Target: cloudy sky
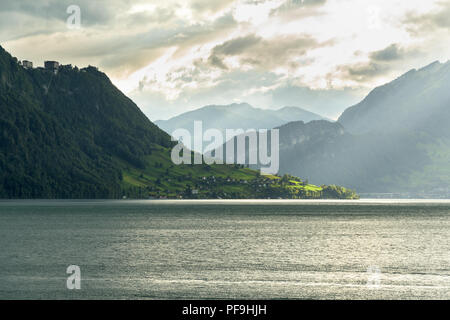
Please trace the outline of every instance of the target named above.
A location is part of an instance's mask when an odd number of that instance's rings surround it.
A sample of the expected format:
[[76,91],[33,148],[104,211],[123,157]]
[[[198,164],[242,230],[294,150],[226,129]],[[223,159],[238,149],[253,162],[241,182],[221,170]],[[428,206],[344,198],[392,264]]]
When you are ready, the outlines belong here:
[[[392,80],[408,70],[424,66],[436,60],[444,62],[450,58],[450,0],[186,0],[182,1],[80,0],[16,0],[0,2],[0,44],[18,59],[29,59],[39,66],[45,60],[55,60],[80,66],[96,65],[110,77],[114,83],[138,104],[151,120],[164,119],[180,113],[210,104],[228,104],[236,102],[247,102],[257,107],[276,109],[285,106],[299,106],[334,119],[347,107],[359,101],[374,87]],[[76,28],[73,11],[66,11],[73,4],[80,8],[80,28]]]

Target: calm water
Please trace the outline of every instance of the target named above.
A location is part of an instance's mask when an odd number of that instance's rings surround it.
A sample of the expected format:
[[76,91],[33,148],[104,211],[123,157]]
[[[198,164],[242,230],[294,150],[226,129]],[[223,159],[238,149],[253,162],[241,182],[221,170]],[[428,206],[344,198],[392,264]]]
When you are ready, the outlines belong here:
[[[309,201],[102,201],[0,201],[0,299],[26,298],[47,299],[101,298],[114,299],[162,299],[271,298],[342,299],[346,298],[373,299],[450,298],[450,201],[388,201],[325,202]],[[66,290],[66,267],[77,264],[81,269],[81,290]]]

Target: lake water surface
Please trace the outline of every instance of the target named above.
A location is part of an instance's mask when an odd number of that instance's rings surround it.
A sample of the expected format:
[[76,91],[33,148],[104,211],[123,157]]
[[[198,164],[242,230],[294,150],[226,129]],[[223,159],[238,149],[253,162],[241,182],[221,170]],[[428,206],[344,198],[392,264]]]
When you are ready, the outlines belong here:
[[[270,201],[0,201],[0,299],[269,299],[450,299],[450,201],[363,200],[359,201]],[[66,285],[68,265],[78,265],[81,270],[81,290],[67,290]]]

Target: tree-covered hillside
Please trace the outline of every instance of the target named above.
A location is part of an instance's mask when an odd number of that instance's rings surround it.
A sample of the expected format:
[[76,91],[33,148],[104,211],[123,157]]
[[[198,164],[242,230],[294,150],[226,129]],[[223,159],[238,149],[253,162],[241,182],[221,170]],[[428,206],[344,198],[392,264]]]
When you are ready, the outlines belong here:
[[60,68],[57,74],[43,69],[24,69],[4,50],[0,48],[0,107],[1,111],[0,124],[0,196],[11,198],[33,198],[37,197],[54,198],[78,198],[119,197],[122,192],[121,188],[122,167],[117,160],[122,160],[136,167],[145,167],[144,155],[150,154],[153,145],[170,146],[171,142],[169,136],[160,130],[147,119],[135,104],[114,87],[106,75],[91,67],[79,70],[66,66]]

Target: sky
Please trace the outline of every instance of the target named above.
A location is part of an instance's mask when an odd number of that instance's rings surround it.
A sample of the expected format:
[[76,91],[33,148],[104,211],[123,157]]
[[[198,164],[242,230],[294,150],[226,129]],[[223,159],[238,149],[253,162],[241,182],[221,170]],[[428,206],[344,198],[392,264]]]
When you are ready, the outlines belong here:
[[450,0],[186,0],[182,1],[100,0],[16,0],[0,2],[0,45],[19,59],[30,60],[36,65],[42,65],[45,60],[54,60],[83,67],[89,65],[97,66],[110,77],[114,84],[134,101],[151,120],[165,119],[206,105],[245,102],[260,108],[278,109],[285,106],[298,106],[336,120],[344,109],[358,102],[375,87],[390,81],[413,68],[419,68],[438,60],[445,63],[450,57]]

